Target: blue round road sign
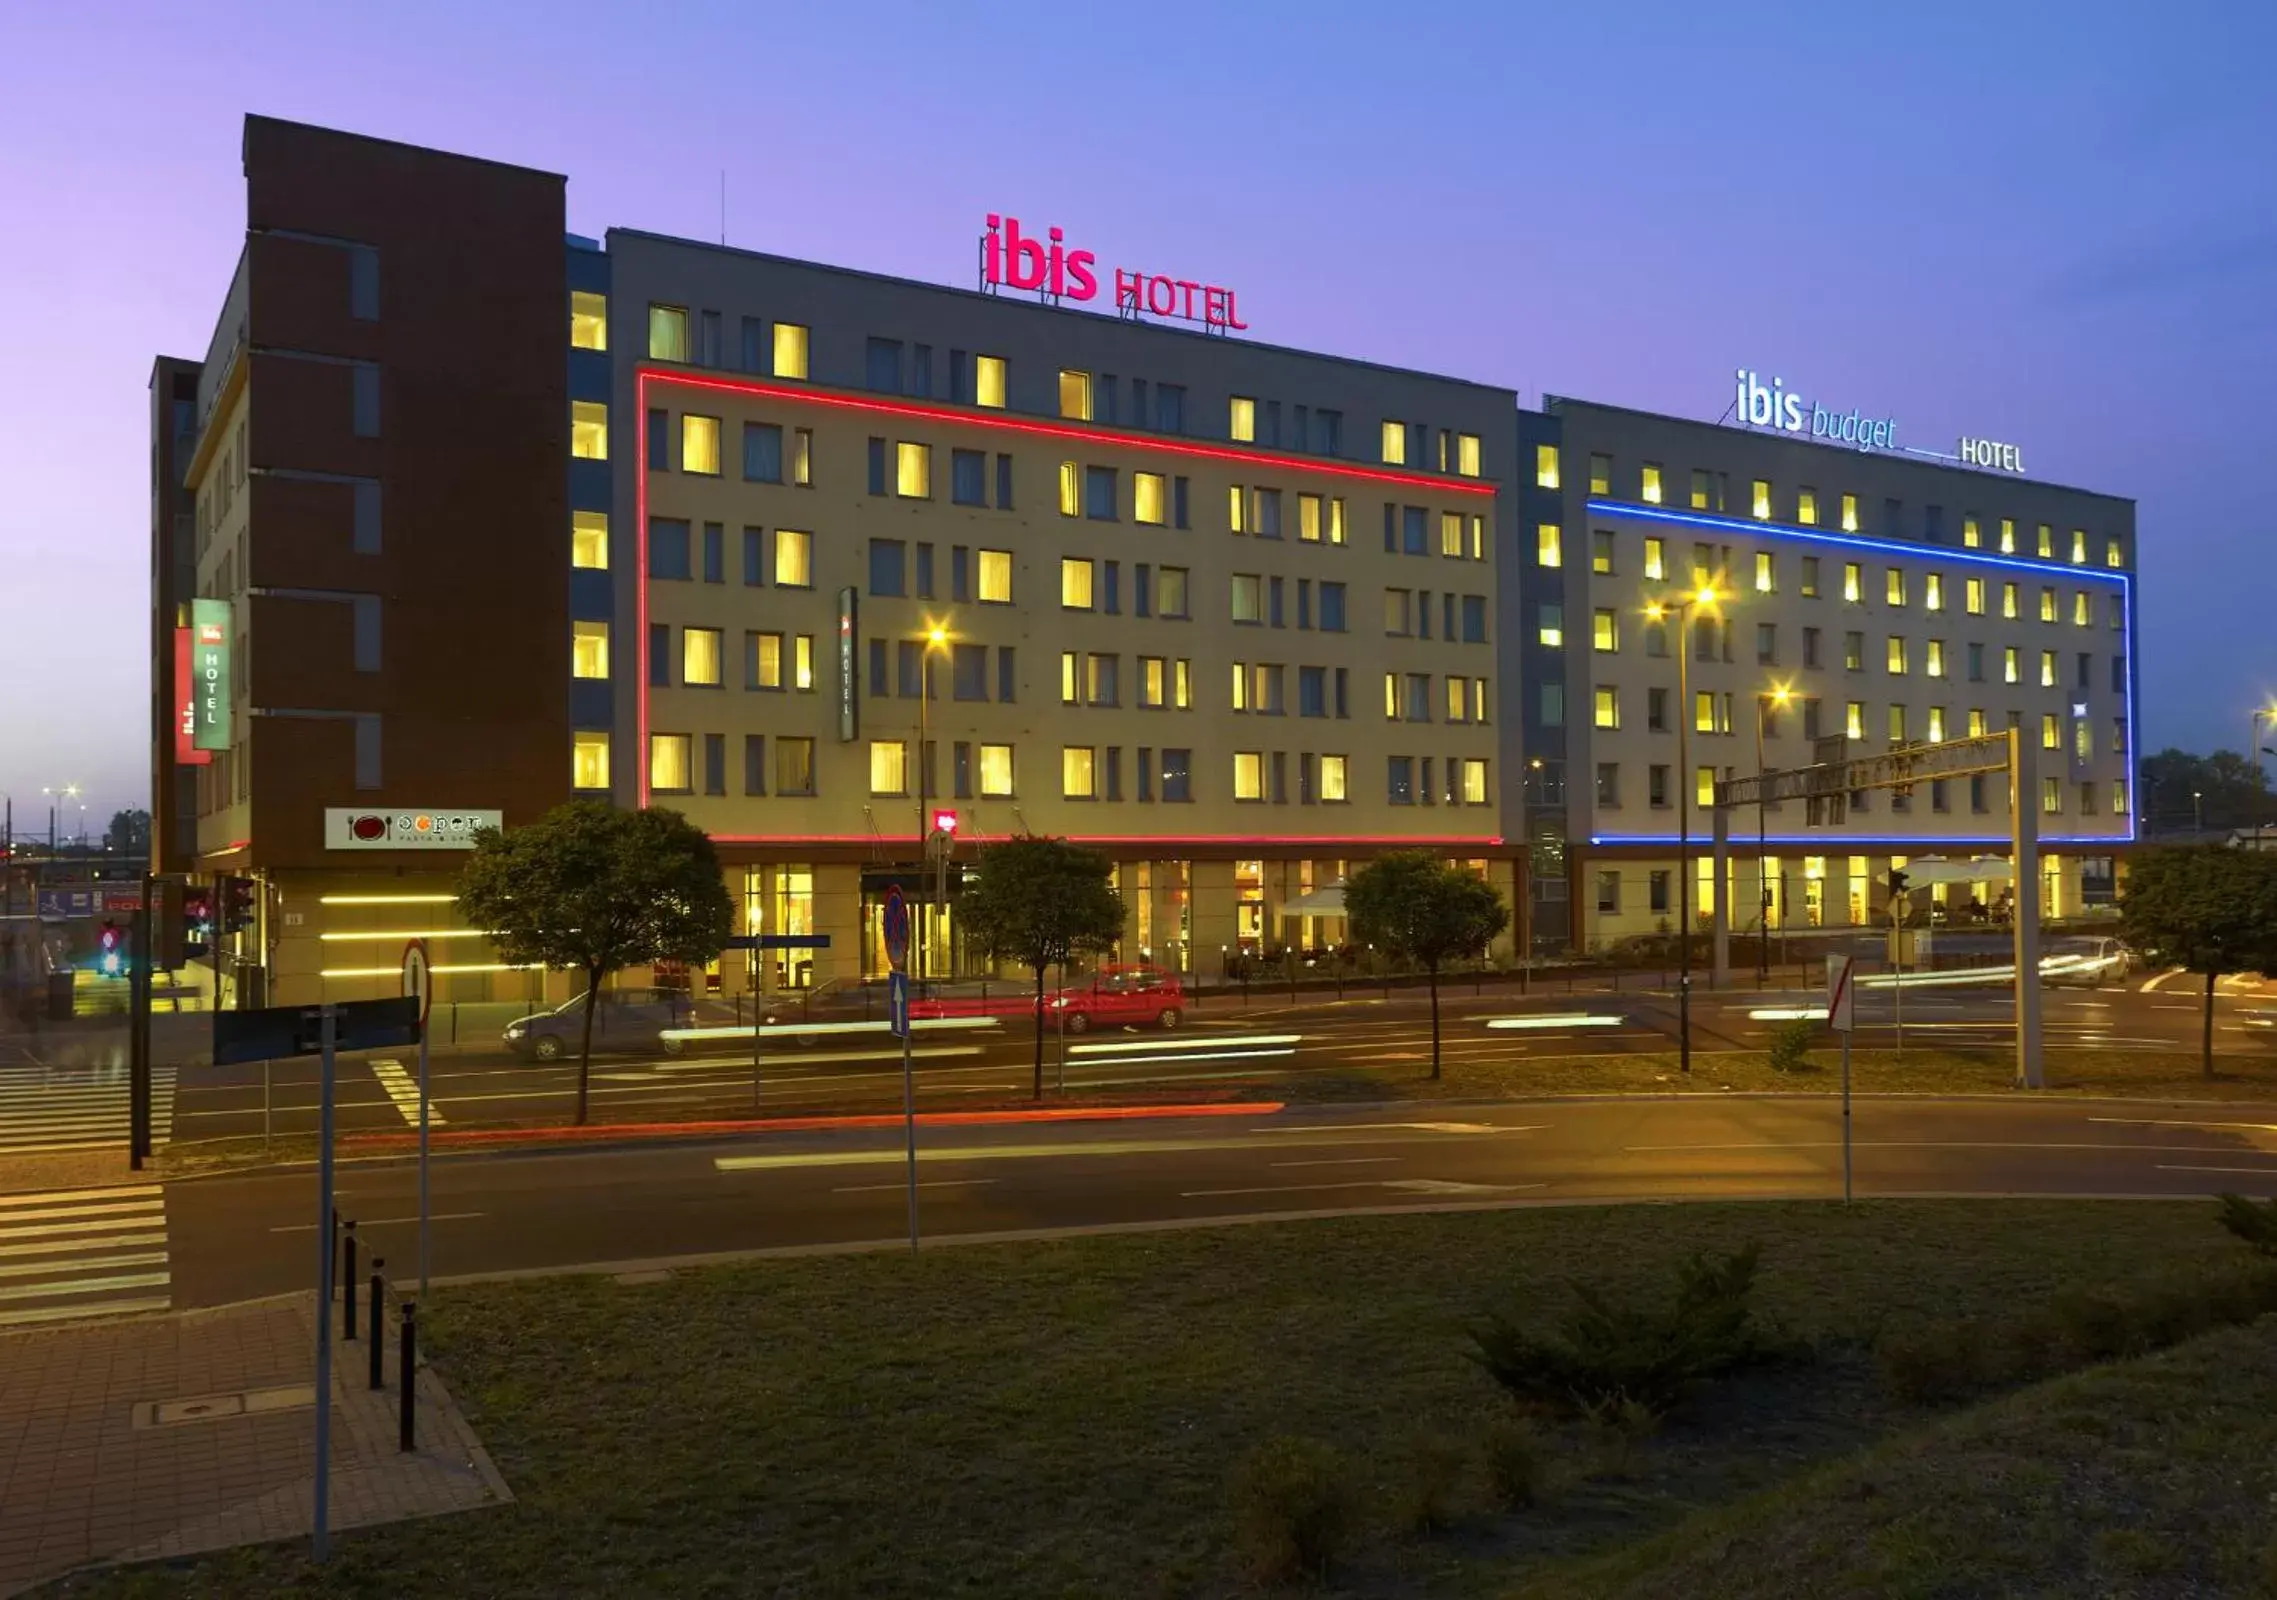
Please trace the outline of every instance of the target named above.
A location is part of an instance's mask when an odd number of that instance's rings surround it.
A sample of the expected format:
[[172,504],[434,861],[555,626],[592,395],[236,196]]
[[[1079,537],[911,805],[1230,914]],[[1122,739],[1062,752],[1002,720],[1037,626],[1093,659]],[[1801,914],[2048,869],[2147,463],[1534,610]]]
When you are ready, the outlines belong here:
[[909,950],[910,934],[910,918],[905,898],[899,885],[889,885],[884,903],[883,932],[887,956],[892,967],[898,971],[905,967]]

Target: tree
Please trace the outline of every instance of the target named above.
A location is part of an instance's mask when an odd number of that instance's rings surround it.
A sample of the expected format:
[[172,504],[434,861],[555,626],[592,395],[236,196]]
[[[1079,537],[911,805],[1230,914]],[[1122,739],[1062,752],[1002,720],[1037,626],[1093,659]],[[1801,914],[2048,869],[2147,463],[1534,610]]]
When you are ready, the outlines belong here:
[[1510,912],[1495,887],[1480,875],[1425,850],[1407,850],[1381,856],[1350,875],[1343,893],[1353,937],[1385,948],[1395,956],[1423,965],[1430,980],[1433,1080],[1441,1076],[1439,976],[1443,962],[1478,955],[1509,924]]
[[2131,859],[2120,905],[2122,935],[2151,965],[2182,968],[2205,977],[2201,1059],[2206,1076],[2212,1076],[2215,985],[2220,976],[2249,970],[2277,976],[2277,857],[2212,844],[2148,848]]
[[670,810],[622,811],[600,801],[576,801],[557,807],[534,823],[506,832],[483,829],[459,879],[458,910],[474,926],[489,931],[506,961],[583,972],[586,982],[575,1121],[582,1126],[588,1118],[590,1051],[598,987],[614,971],[670,959],[701,966],[719,953],[733,929],[733,908],[711,840],[682,815]]
[[2196,829],[2200,816],[2207,831],[2227,831],[2277,821],[2277,801],[2253,752],[2242,754],[2224,749],[2204,757],[2172,747],[2143,758],[2141,771],[2142,813],[2147,830],[2174,832]]
[[1015,963],[1035,974],[1035,1042],[1033,1096],[1040,1099],[1043,1092],[1043,1052],[1046,969],[1081,954],[1106,951],[1120,938],[1126,915],[1122,898],[1112,885],[1112,863],[1103,855],[1057,838],[1015,835],[982,850],[976,882],[969,880],[958,904],[958,917],[974,947],[993,960]]
[[115,812],[104,835],[104,848],[122,855],[146,855],[150,847],[151,816],[147,810],[131,809]]

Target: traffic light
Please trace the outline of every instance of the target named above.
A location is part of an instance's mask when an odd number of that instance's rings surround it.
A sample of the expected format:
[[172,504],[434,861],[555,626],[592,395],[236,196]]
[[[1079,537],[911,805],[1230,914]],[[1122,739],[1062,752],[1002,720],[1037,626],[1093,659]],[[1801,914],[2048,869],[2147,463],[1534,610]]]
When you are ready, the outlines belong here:
[[211,946],[214,921],[214,891],[208,886],[188,885],[182,890],[181,911],[182,952],[185,959],[206,954]]
[[223,934],[234,934],[250,926],[255,919],[255,880],[228,875],[220,880],[221,899],[219,929]]
[[116,976],[123,973],[125,966],[125,934],[116,922],[107,919],[102,923],[99,935],[98,970],[106,976]]
[[1903,896],[1908,891],[1909,875],[1904,869],[1894,869],[1890,872],[1888,880],[1890,892],[1893,897]]

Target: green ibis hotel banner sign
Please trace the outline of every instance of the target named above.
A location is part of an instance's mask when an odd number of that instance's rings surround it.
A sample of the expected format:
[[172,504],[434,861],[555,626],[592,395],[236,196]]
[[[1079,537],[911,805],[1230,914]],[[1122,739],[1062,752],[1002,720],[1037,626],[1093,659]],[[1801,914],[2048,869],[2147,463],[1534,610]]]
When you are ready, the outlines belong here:
[[190,706],[193,748],[204,751],[227,750],[232,743],[232,610],[229,601],[200,598],[192,602],[191,631],[191,685]]

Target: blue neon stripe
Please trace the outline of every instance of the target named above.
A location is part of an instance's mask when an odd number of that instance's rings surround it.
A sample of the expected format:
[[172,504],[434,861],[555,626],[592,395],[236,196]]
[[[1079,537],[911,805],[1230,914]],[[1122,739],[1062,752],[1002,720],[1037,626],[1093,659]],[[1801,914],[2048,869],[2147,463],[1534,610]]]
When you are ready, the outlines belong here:
[[[2021,558],[1941,545],[1901,542],[1756,519],[1747,519],[1592,497],[1585,502],[1589,513],[1793,539],[1904,556],[1918,560],[1979,564],[2049,576],[2060,572],[2077,579],[2111,581],[2119,585],[2122,608],[2122,649],[2127,665],[2125,694],[2128,734],[2126,758],[2129,806],[2125,834],[2108,836],[2043,836],[2042,843],[2134,843],[2138,840],[2141,799],[2138,754],[2141,744],[2137,706],[2138,664],[2132,641],[2136,634],[2135,575],[2123,570]],[[1652,842],[1657,836],[1592,836],[1592,843]]]
[[[2012,842],[2008,835],[1849,835],[1821,834],[1769,834],[1764,842],[1774,846],[1810,846],[1813,854],[1851,854],[1865,847],[1878,845],[1900,847],[1910,852],[1930,850],[1938,846],[2006,846]],[[1663,846],[1674,850],[1680,842],[1674,832],[1665,835],[1591,834],[1589,842],[1594,845],[1623,846]],[[2132,830],[2127,835],[2042,835],[2038,842],[2043,845],[2097,845],[2109,847],[2132,842]],[[1733,855],[1753,853],[1739,848],[1756,843],[1755,833],[1735,830],[1728,836]],[[1688,842],[1693,854],[1706,854],[1712,846],[1712,834],[1695,834]]]

